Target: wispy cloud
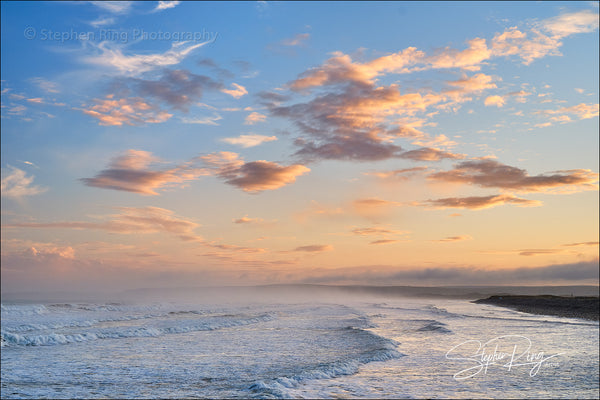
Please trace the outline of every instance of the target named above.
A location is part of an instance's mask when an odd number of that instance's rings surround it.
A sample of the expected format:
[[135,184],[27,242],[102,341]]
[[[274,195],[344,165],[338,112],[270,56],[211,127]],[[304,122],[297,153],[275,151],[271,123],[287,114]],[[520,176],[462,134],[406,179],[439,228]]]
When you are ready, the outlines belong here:
[[138,76],[146,72],[179,64],[184,59],[193,51],[212,42],[212,40],[194,44],[186,42],[176,42],[172,44],[171,48],[163,53],[145,54],[135,54],[127,55],[123,53],[122,47],[117,44],[109,42],[102,42],[96,45],[92,43],[89,44],[95,47],[99,54],[91,56],[87,56],[83,58],[84,62],[91,64],[110,68],[114,72],[122,75],[133,76]]
[[388,229],[384,228],[374,227],[370,227],[366,228],[356,228],[351,231],[353,234],[361,236],[367,236],[374,235],[378,236],[397,235],[403,235],[409,233],[408,231],[401,231]]
[[542,205],[540,201],[524,199],[511,195],[498,195],[461,197],[445,198],[412,203],[413,205],[429,207],[438,209],[455,208],[460,208],[476,210],[485,209],[506,204],[511,204],[522,207],[533,207]]
[[102,9],[102,10],[110,12],[116,14],[125,14],[129,12],[134,2],[132,1],[91,1],[90,3]]
[[211,116],[201,117],[189,118],[191,117],[181,117],[180,120],[184,123],[188,124],[192,124],[211,125],[216,126],[220,125],[216,122],[223,119],[221,115],[215,113]]
[[571,247],[592,246],[598,246],[600,242],[596,241],[591,241],[589,242],[581,242],[565,244],[562,246]]
[[[401,236],[406,235],[410,233],[409,231],[403,231],[384,228],[378,227],[369,227],[365,228],[356,228],[351,230],[351,234],[366,237],[370,237],[375,236],[380,238],[368,243],[372,245],[389,244],[398,242],[401,240],[389,238],[395,236]],[[401,241],[405,241],[408,239],[404,239]]]
[[379,239],[381,240],[376,240],[369,243],[369,244],[373,245],[377,245],[388,244],[399,242],[399,240],[389,239]]
[[49,93],[57,93],[59,92],[59,88],[57,83],[48,80],[41,77],[36,77],[29,79],[29,81],[34,84],[41,89]]
[[441,239],[435,240],[433,241],[437,242],[456,242],[470,240],[474,240],[472,239],[474,238],[469,235],[461,235],[457,236],[452,236]]
[[563,250],[557,249],[526,249],[522,250],[519,250],[518,254],[521,256],[535,256],[540,255],[553,254],[561,252]]
[[594,104],[590,104],[580,103],[580,104],[568,107],[562,107],[558,109],[554,110],[545,110],[537,111],[537,114],[552,115],[556,115],[559,117],[567,117],[569,121],[568,115],[577,117],[580,119],[587,119],[591,118],[598,117],[600,108],[598,103]]
[[246,216],[245,216],[241,218],[234,219],[233,222],[237,224],[251,224],[263,222],[263,219],[259,218],[250,218]]
[[278,140],[276,136],[269,136],[254,134],[250,134],[246,135],[241,135],[238,137],[224,138],[220,140],[233,145],[237,145],[246,148],[257,146],[267,142]]
[[252,112],[252,113],[248,115],[245,119],[244,124],[249,125],[253,125],[259,122],[264,122],[266,119],[266,115],[261,114],[257,112]]
[[294,36],[294,37],[287,39],[282,40],[280,43],[285,46],[299,46],[304,45],[306,41],[310,38],[310,34],[308,33],[299,33]]
[[539,22],[527,32],[522,31],[513,26],[502,33],[496,34],[492,40],[492,52],[494,56],[507,56],[516,55],[522,58],[524,64],[529,65],[535,60],[549,55],[554,56],[558,56],[562,54],[558,51],[562,44],[561,39],[574,34],[591,32],[598,29],[598,13],[590,10],[580,11],[581,12],[567,13]]
[[174,215],[173,211],[166,209],[155,207],[143,207],[139,208],[131,207],[117,207],[120,213],[106,216],[103,221],[71,221],[44,223],[33,222],[9,224],[4,225],[9,228],[19,228],[82,229],[102,230],[114,233],[125,234],[143,234],[163,232],[174,235],[185,241],[189,241],[196,240],[201,242],[202,238],[194,233],[199,224]]
[[163,123],[174,115],[167,112],[139,97],[115,99],[111,94],[104,99],[94,99],[95,104],[90,106],[85,106],[80,110],[84,113],[99,120],[99,124],[106,126],[138,125],[146,123]]
[[466,158],[466,154],[458,154],[445,151],[439,149],[433,148],[424,147],[422,148],[404,152],[399,155],[400,158],[404,158],[409,159],[416,161],[439,161],[445,159],[462,159]]
[[333,246],[329,245],[322,245],[318,244],[320,245],[309,245],[296,247],[293,251],[300,252],[320,252],[329,251],[333,250]]
[[429,168],[425,166],[415,167],[395,170],[387,171],[382,171],[368,172],[364,173],[365,175],[374,176],[380,179],[385,180],[397,181],[400,180],[407,180],[412,177],[417,175],[422,174]]
[[234,88],[235,89],[224,89],[226,88],[221,89],[221,92],[228,94],[237,99],[238,99],[247,94],[248,92],[244,86],[235,83],[231,83]]
[[162,11],[168,9],[173,8],[180,4],[180,1],[158,1],[158,3],[154,10],[155,12],[158,11]]
[[28,176],[25,171],[15,167],[9,166],[7,170],[3,169],[1,181],[1,195],[4,197],[19,199],[25,196],[30,196],[42,193],[49,189],[34,185],[33,184],[34,176]]
[[598,29],[599,25],[599,17],[598,13],[591,10],[584,10],[576,12],[561,14],[561,15],[544,20],[541,24],[542,28],[555,37],[562,38],[575,34],[592,32]]
[[116,19],[113,17],[99,17],[98,19],[88,22],[89,24],[95,28],[98,28],[102,26],[111,25],[116,23]]

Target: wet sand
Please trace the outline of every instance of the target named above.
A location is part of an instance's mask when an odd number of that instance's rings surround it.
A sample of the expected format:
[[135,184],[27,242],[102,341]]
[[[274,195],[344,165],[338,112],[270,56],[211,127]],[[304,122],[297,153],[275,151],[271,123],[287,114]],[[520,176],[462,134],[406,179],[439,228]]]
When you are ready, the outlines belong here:
[[572,297],[545,295],[532,296],[516,295],[503,295],[501,296],[492,296],[487,298],[474,301],[475,303],[488,304],[510,308],[514,309],[518,311],[536,314],[575,318],[599,321],[599,297]]

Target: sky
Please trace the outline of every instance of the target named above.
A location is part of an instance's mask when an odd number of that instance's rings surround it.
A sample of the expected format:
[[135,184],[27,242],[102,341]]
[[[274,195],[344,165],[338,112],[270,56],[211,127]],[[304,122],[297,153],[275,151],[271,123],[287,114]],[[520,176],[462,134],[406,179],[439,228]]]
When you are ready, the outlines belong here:
[[295,283],[385,285],[598,285],[599,178],[598,107],[598,2],[238,2],[1,2],[1,166],[2,170],[1,269],[2,292],[95,291],[137,288]]

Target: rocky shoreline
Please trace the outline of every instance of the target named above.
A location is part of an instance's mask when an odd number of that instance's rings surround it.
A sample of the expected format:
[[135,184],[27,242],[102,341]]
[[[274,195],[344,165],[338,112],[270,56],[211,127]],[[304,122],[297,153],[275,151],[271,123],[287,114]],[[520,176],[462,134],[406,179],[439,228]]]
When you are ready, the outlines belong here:
[[597,321],[599,320],[599,311],[600,297],[569,297],[546,295],[531,296],[519,295],[495,295],[487,298],[474,301],[474,303],[488,304],[510,308],[523,312],[534,314],[548,315],[572,318],[578,318]]

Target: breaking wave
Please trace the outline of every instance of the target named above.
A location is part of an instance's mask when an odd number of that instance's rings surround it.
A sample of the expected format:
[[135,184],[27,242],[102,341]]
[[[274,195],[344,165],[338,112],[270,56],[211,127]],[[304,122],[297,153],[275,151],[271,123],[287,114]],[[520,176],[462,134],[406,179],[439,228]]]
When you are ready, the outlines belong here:
[[377,361],[387,361],[405,356],[396,349],[398,344],[396,341],[379,336],[369,331],[360,328],[352,327],[341,328],[342,331],[363,335],[370,346],[374,348],[347,358],[327,363],[323,363],[296,374],[290,374],[290,376],[281,376],[268,381],[262,380],[257,381],[247,388],[247,392],[254,398],[284,398],[297,397],[293,390],[306,381],[322,379],[329,379],[347,375],[353,375],[358,373],[360,366],[366,364]]
[[198,331],[208,331],[252,324],[270,321],[276,318],[274,314],[263,314],[257,316],[228,319],[211,318],[210,320],[198,321],[194,324],[174,326],[162,327],[145,326],[133,328],[104,329],[87,332],[75,333],[59,333],[55,332],[46,334],[32,335],[15,333],[2,330],[0,335],[3,348],[7,345],[32,346],[44,346],[84,342],[102,339],[115,339],[139,337],[156,337],[171,334],[177,334]]

